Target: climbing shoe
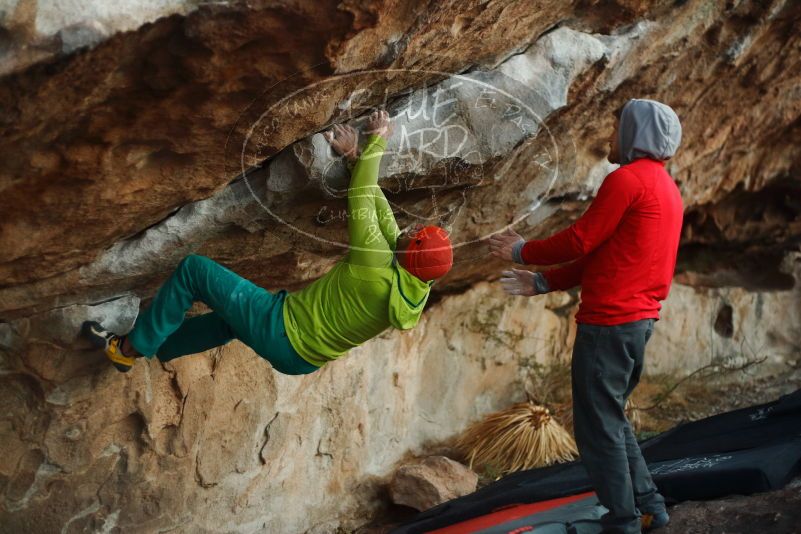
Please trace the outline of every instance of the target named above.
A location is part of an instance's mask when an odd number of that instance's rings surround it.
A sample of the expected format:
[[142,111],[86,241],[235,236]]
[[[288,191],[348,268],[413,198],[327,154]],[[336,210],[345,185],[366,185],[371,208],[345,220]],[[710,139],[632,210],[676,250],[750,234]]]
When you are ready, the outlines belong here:
[[646,513],[641,516],[641,526],[643,532],[647,532],[657,528],[665,527],[669,521],[669,516],[666,511],[653,514]]
[[94,347],[98,349],[102,349],[115,368],[121,372],[126,372],[130,370],[134,364],[135,358],[124,355],[122,351],[122,344],[124,337],[112,333],[104,329],[98,322],[92,321],[87,321],[83,323],[82,331],[84,336],[88,338]]

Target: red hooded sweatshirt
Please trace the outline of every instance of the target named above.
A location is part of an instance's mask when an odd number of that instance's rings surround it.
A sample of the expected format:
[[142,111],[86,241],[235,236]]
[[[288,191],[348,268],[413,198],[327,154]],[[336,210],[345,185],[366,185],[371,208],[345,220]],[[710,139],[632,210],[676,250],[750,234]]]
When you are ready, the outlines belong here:
[[577,322],[598,325],[615,325],[648,318],[658,319],[662,301],[667,297],[674,273],[683,215],[682,201],[679,190],[662,162],[643,157],[620,167],[605,178],[594,200],[584,215],[571,226],[547,239],[528,241],[521,250],[522,259],[526,264],[549,265],[571,262],[559,268],[542,272],[551,290],[564,290],[580,285],[582,289],[580,309],[576,317]]

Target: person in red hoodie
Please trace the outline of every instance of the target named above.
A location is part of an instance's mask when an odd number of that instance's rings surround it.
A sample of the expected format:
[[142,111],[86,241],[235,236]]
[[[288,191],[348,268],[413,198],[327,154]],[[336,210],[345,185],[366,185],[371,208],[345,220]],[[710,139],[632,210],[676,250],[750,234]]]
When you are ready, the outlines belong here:
[[675,112],[667,105],[650,100],[632,98],[616,114],[615,130],[610,138],[609,162],[622,165],[605,178],[588,210],[576,223],[546,239],[526,241],[510,228],[489,238],[492,255],[521,264],[558,267],[538,272],[516,269],[505,271],[501,281],[508,294],[530,296],[581,286],[581,302],[576,318],[578,324],[572,359],[572,383],[574,430],[579,452],[599,499],[609,511],[602,519],[604,532],[626,534],[665,525],[669,519],[662,496],[658,493],[624,412],[625,403],[639,380],[643,369],[644,351],[673,278],[683,217],[683,207],[679,189],[665,168],[665,161],[674,155],[681,141],[681,125]]

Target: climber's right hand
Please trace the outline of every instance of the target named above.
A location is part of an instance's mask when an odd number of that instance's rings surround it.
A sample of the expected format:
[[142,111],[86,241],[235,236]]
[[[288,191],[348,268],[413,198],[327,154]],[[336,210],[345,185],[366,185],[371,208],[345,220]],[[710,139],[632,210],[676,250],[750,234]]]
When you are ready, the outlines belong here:
[[385,110],[379,110],[371,113],[368,119],[366,131],[367,133],[381,136],[388,140],[393,131],[393,126],[390,120],[389,115]]

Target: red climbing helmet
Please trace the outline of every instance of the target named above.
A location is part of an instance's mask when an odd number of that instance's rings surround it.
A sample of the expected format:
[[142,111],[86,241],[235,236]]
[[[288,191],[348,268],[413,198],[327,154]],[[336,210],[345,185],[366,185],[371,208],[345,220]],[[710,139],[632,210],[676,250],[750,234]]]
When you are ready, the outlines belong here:
[[410,236],[411,240],[408,246],[400,258],[400,262],[404,269],[421,280],[430,281],[441,277],[448,273],[453,263],[453,255],[452,246],[447,231],[437,226],[426,226]]

